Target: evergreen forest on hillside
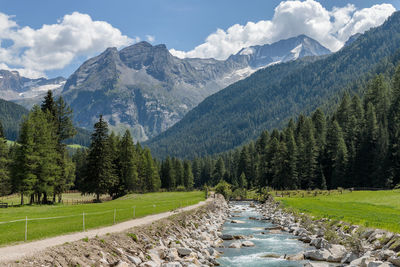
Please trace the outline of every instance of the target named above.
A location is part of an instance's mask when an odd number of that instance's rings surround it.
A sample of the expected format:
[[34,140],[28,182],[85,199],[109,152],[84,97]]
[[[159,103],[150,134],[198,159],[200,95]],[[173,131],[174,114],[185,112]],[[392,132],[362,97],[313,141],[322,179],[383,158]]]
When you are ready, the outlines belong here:
[[247,143],[256,138],[266,129],[283,128],[292,117],[296,117],[300,114],[309,115],[318,107],[326,113],[332,113],[339,96],[345,91],[358,94],[363,94],[367,82],[376,74],[382,74],[388,77],[392,76],[396,66],[400,60],[400,53],[398,45],[400,41],[400,13],[396,12],[382,26],[371,29],[360,36],[353,43],[330,55],[319,58],[305,58],[287,63],[277,64],[258,71],[249,77],[233,84],[213,95],[207,98],[191,111],[179,122],[156,137],[147,142],[154,155],[161,158],[169,156],[191,158],[220,153]]

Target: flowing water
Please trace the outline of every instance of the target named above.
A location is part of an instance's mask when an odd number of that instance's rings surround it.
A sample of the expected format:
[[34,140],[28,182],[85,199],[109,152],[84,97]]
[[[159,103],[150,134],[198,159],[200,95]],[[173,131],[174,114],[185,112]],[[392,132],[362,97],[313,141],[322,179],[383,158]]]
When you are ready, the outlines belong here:
[[[271,234],[264,228],[275,226],[271,223],[266,221],[249,219],[249,217],[261,218],[261,214],[254,207],[250,207],[250,202],[231,202],[231,214],[238,217],[228,219],[223,226],[222,234],[241,235],[247,236],[241,240],[224,241],[224,248],[219,250],[223,253],[217,261],[223,266],[246,266],[250,267],[265,266],[303,266],[306,261],[288,261],[284,259],[284,255],[292,255],[310,249],[310,246],[299,241],[294,235],[283,232],[276,234]],[[227,248],[233,242],[244,241],[247,240],[253,242],[256,247]],[[281,256],[281,258],[265,257],[267,254]],[[245,223],[231,223],[231,220],[238,220]]]

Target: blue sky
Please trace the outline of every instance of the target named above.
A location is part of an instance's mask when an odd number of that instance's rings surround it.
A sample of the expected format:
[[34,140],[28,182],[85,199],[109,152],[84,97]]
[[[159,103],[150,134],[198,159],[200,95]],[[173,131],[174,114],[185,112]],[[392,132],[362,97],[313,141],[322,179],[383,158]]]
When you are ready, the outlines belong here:
[[[165,43],[169,49],[173,48],[184,53],[175,52],[176,55],[205,57],[209,55],[221,59],[227,55],[220,53],[220,48],[205,45],[190,53],[185,53],[204,43],[206,38],[220,29],[225,31],[235,24],[245,25],[249,22],[267,21],[273,19],[276,7],[283,1],[271,0],[255,0],[247,1],[225,0],[148,0],[144,1],[124,0],[111,1],[107,0],[70,0],[66,1],[56,0],[0,0],[0,12],[8,16],[8,20],[15,22],[14,29],[20,29],[26,26],[34,30],[40,29],[45,24],[51,25],[56,24],[63,20],[64,16],[76,12],[89,15],[92,21],[104,21],[120,31],[121,36],[117,36],[116,46],[122,47],[138,40],[146,40],[148,35],[155,37],[154,44]],[[33,72],[44,73],[51,77],[59,75],[67,76],[88,57],[99,53],[105,47],[86,48],[82,50],[72,51],[69,58],[59,59],[64,63],[57,64],[49,59],[44,60],[43,67],[37,63],[42,57],[36,55],[29,59],[20,57],[28,48],[21,44],[16,53],[17,47],[12,52],[13,62],[10,55],[7,59],[2,59],[0,54],[0,64],[6,65],[11,68],[22,69],[29,69]],[[344,7],[350,3],[358,10],[382,3],[382,1],[367,0],[349,1],[339,1],[327,0],[318,2],[328,11],[332,11],[334,7]],[[3,49],[13,43],[9,39],[14,38],[0,35]],[[400,0],[387,0],[383,2],[390,4],[396,9],[400,9]],[[244,40],[228,50],[234,52],[242,44],[253,44],[251,40]],[[287,37],[281,34],[274,37],[264,37],[253,42],[273,41],[280,36]],[[104,45],[110,44],[105,41]],[[332,47],[336,46],[332,43]]]

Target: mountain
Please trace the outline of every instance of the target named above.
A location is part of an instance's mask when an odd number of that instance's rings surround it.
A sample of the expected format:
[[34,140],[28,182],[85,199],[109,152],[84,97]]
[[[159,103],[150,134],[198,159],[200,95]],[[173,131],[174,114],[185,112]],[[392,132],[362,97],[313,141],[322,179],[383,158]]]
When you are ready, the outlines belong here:
[[53,90],[57,94],[61,91],[66,81],[66,79],[62,77],[59,77],[51,79],[42,78],[34,79],[27,78],[22,76],[16,71],[0,70],[0,98],[14,102],[27,103],[24,105],[29,107],[36,102],[35,99],[38,99],[45,95],[48,90]]
[[1,121],[6,138],[10,140],[15,140],[18,136],[19,129],[21,120],[22,120],[23,116],[28,114],[28,110],[21,106],[12,102],[7,101],[2,99],[0,99],[0,121]]
[[299,58],[310,56],[317,56],[329,54],[332,52],[324,47],[316,41],[304,35],[299,36],[295,37],[273,43],[260,46],[253,46],[242,49],[236,54],[229,57],[227,61],[242,62],[253,69],[256,69],[270,65],[295,60]]
[[299,60],[275,65],[258,71],[249,77],[231,85],[206,99],[190,112],[179,122],[163,133],[149,141],[147,145],[152,149],[152,153],[160,157],[167,156],[192,157],[216,153],[228,150],[244,143],[258,136],[263,130],[281,127],[286,124],[289,118],[294,117],[301,113],[308,113],[324,103],[328,109],[344,90],[356,90],[358,85],[366,81],[371,74],[393,70],[393,65],[398,63],[400,59],[400,13],[396,12],[381,26],[370,30],[357,38],[354,42],[335,53],[316,60]]
[[63,89],[62,94],[74,111],[75,123],[80,127],[91,129],[100,114],[108,121],[112,129],[120,132],[130,128],[135,139],[142,141],[155,136],[164,131],[177,122],[188,112],[208,96],[231,84],[252,74],[258,69],[275,63],[284,62],[306,56],[327,54],[331,52],[323,47],[319,43],[303,35],[269,45],[257,46],[247,48],[223,61],[212,59],[202,59],[194,58],[180,59],[170,54],[165,45],[159,45],[153,46],[146,42],[141,42],[125,48],[119,51],[115,48],[109,48],[101,54],[84,62],[68,79]]

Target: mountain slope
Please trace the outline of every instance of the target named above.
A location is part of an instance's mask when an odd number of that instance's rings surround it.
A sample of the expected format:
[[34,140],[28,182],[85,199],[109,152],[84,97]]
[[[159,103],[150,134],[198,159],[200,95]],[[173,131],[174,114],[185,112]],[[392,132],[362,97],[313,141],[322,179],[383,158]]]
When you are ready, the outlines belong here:
[[251,47],[252,53],[242,51],[224,61],[220,61],[213,59],[180,59],[170,54],[165,45],[153,46],[146,42],[142,42],[125,48],[119,51],[115,48],[109,48],[100,55],[88,60],[68,79],[62,92],[63,96],[73,109],[75,114],[75,122],[78,126],[90,129],[101,114],[110,124],[112,129],[119,132],[130,128],[135,139],[142,141],[154,136],[164,131],[177,122],[190,110],[197,105],[206,97],[235,82],[248,76],[259,68],[274,63],[292,60],[309,55],[323,55],[331,52],[314,40],[305,36],[299,36],[270,45]]
[[239,145],[259,135],[262,130],[283,126],[289,118],[297,115],[302,112],[306,113],[335,97],[347,86],[362,81],[371,72],[378,71],[381,64],[392,64],[386,60],[400,48],[400,13],[396,12],[381,26],[371,30],[360,36],[352,43],[334,54],[313,62],[304,65],[296,61],[277,65],[261,70],[244,80],[240,81],[209,97],[192,110],[178,123],[165,132],[148,142],[153,154],[163,157],[168,154],[183,157],[190,157],[221,152]]
[[12,102],[7,101],[2,99],[0,99],[0,120],[3,126],[4,133],[7,139],[10,140],[15,140],[18,136],[19,129],[21,120],[22,120],[23,116],[28,114],[28,110],[21,106]]
[[38,101],[37,99],[41,99],[47,92],[49,90],[53,90],[55,94],[59,93],[63,87],[66,81],[66,79],[62,77],[58,77],[53,79],[40,78],[36,79],[32,79],[21,76],[19,74],[17,71],[0,70],[0,98],[3,99],[19,103],[23,103],[24,106],[30,108],[32,104]]

